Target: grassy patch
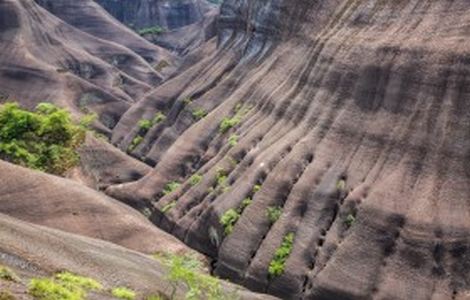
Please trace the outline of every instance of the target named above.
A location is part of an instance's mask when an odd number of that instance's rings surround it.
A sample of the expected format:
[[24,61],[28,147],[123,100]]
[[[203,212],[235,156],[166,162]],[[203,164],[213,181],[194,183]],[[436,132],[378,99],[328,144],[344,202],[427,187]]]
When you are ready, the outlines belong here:
[[189,182],[191,186],[195,186],[201,182],[203,178],[202,175],[198,174],[196,174],[192,175],[189,179]]
[[223,226],[225,235],[228,235],[232,233],[234,226],[240,217],[240,214],[237,210],[233,209],[229,209],[221,216],[220,220],[220,224]]
[[40,103],[33,112],[27,111],[23,109],[16,103],[7,103],[0,106],[0,159],[27,167],[59,175],[63,174],[68,170],[78,164],[79,160],[77,149],[84,141],[86,130],[79,125],[73,123],[70,114],[65,110],[59,108],[49,103]]
[[221,216],[219,221],[221,225],[222,225],[224,229],[224,233],[226,236],[232,233],[234,227],[244,210],[252,203],[252,199],[250,198],[245,198],[237,209],[230,209],[228,210]]
[[348,214],[344,222],[345,224],[348,228],[352,226],[356,221],[356,217],[352,214],[350,214],[352,213]]
[[166,213],[172,209],[176,206],[177,202],[178,201],[174,200],[170,202],[165,205],[161,210],[161,212],[165,214]]
[[233,134],[229,137],[228,142],[228,144],[232,147],[236,146],[238,143],[239,136],[235,134]]
[[201,120],[202,119],[206,116],[207,116],[207,112],[202,108],[198,108],[194,110],[193,109],[192,114],[193,118],[197,120]]
[[144,120],[140,120],[138,123],[139,128],[142,130],[148,131],[153,125],[151,120],[143,119]]
[[151,27],[143,28],[137,31],[138,34],[142,36],[151,34],[154,35],[160,34],[164,32],[165,31],[162,27],[158,26],[153,26]]
[[170,194],[177,190],[181,185],[179,182],[173,181],[168,183],[167,184],[163,190],[163,194],[166,195]]
[[35,278],[31,280],[28,289],[28,293],[35,298],[39,300],[81,300],[86,299],[86,296],[89,291],[96,291],[102,289],[102,285],[95,280],[90,278],[81,276],[67,272],[63,272],[55,275],[54,278]]
[[132,141],[128,148],[128,151],[132,151],[145,139],[141,136],[139,135],[135,137]]
[[55,275],[55,278],[63,284],[67,286],[73,286],[82,288],[82,289],[91,291],[92,290],[101,290],[103,287],[100,283],[93,279],[92,278],[80,276],[69,272],[62,272]]
[[165,114],[164,114],[161,112],[157,112],[154,116],[153,120],[152,121],[153,124],[155,125],[160,123],[164,121],[166,118]]
[[112,290],[111,292],[113,296],[119,299],[129,300],[133,300],[136,299],[136,292],[128,288],[124,287],[117,287],[113,289]]
[[284,272],[285,262],[286,262],[292,250],[295,236],[294,233],[289,233],[284,237],[281,245],[276,251],[273,258],[270,263],[268,272],[271,277],[281,276]]
[[273,224],[279,219],[282,214],[282,208],[278,206],[275,207],[271,206],[267,208],[266,214],[271,224]]

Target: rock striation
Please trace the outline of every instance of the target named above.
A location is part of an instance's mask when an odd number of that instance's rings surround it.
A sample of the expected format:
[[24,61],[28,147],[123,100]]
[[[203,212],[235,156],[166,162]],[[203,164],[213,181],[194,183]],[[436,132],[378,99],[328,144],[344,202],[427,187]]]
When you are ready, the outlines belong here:
[[[470,131],[470,76],[470,4],[464,0],[414,1],[342,0],[320,1],[293,0],[248,1],[225,0],[218,21],[218,49],[204,48],[204,59],[148,94],[126,112],[113,131],[113,142],[125,151],[138,133],[138,122],[160,111],[167,116],[165,121],[156,125],[145,134],[143,142],[131,151],[156,167],[139,181],[108,187],[108,194],[128,203],[140,203],[153,211],[151,221],[216,260],[215,273],[257,291],[266,292],[287,299],[463,299],[470,287],[465,268],[469,263],[469,224],[468,220]],[[296,237],[281,276],[270,276],[269,267],[284,238],[291,233]],[[243,209],[230,234],[225,233],[219,219],[230,209],[240,210],[246,197],[253,202]],[[183,184],[175,191],[166,195],[161,191],[174,180]],[[194,174],[203,177],[196,186],[189,181]],[[281,212],[278,219],[269,218],[273,207]]]

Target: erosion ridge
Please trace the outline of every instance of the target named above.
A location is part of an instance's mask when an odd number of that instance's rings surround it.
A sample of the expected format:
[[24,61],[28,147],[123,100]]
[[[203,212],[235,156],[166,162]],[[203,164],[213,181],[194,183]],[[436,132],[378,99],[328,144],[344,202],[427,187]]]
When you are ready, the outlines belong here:
[[[468,96],[470,5],[465,1],[304,1],[227,1],[222,5],[218,23],[218,51],[208,51],[205,58],[179,76],[157,88],[128,110],[113,131],[112,141],[125,151],[139,133],[138,122],[160,111],[167,116],[166,120],[150,129],[132,153],[155,165],[155,169],[138,181],[109,187],[106,193],[128,203],[139,201],[153,210],[152,221],[189,245],[216,259],[215,273],[255,290],[293,299],[361,299],[366,297],[407,299],[458,298],[468,289],[468,281],[460,266],[468,264],[467,201],[469,193],[467,157],[470,152]],[[282,276],[272,278],[268,273],[269,265],[284,237],[292,231],[296,236]],[[248,196],[253,203],[244,209],[230,234],[226,237],[220,219],[228,209],[237,209]],[[271,207],[281,207],[281,217],[272,225],[265,212]],[[220,130],[221,122],[237,115],[240,110],[239,120],[225,133]],[[175,192],[165,196],[161,191],[172,181],[184,182]],[[194,174],[202,175],[202,181],[193,187],[188,180]],[[227,178],[223,189],[218,189],[221,168]],[[208,115],[200,120],[192,113],[202,108]],[[173,208],[165,213],[160,212],[168,203]],[[253,194],[255,185],[261,185],[260,190]],[[236,139],[235,145],[229,143],[230,136]]]

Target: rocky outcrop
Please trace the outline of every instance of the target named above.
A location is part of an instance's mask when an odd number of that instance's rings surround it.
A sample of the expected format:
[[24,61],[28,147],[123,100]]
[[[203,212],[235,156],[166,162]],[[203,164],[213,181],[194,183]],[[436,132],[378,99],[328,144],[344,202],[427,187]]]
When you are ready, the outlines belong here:
[[[219,49],[205,48],[205,57],[193,67],[150,93],[127,111],[113,132],[113,142],[126,150],[138,133],[138,121],[162,112],[168,117],[150,129],[133,153],[156,165],[154,170],[138,181],[109,187],[108,194],[130,203],[134,201],[153,208],[152,221],[187,243],[217,260],[215,273],[258,291],[268,292],[284,299],[457,299],[464,298],[470,286],[465,268],[469,263],[469,223],[467,219],[469,188],[468,156],[470,152],[469,123],[469,45],[470,7],[466,0],[414,1],[339,0],[323,1],[290,0],[258,1],[226,0],[221,9],[218,31]],[[269,275],[269,266],[285,237],[292,232],[296,237],[281,276]],[[230,208],[242,212],[228,235],[219,220]],[[175,191],[167,196],[161,192],[172,180],[184,183]],[[268,218],[271,209],[281,211],[279,218]],[[195,173],[203,178],[196,184],[189,180]],[[241,210],[242,201],[251,198],[253,203]]]
[[[170,64],[169,54],[140,38],[102,11],[105,17],[100,19],[96,16],[97,10],[91,15],[84,13],[86,4],[93,1],[80,1],[81,9],[74,12],[80,15],[84,24],[94,24],[82,29],[97,35],[91,35],[57,18],[32,1],[6,1],[0,2],[0,44],[4,50],[0,52],[0,101],[13,100],[20,100],[25,107],[32,108],[39,102],[48,101],[67,108],[77,115],[89,112],[96,112],[99,116],[101,131],[106,133],[115,126],[120,117],[133,103],[140,98],[153,87],[159,84],[165,76],[154,69],[154,65],[158,64],[162,59]],[[95,29],[101,26],[109,31],[108,39],[103,39]],[[120,34],[127,39],[129,48],[118,44]],[[136,53],[140,49],[148,56],[148,62]],[[55,5],[66,3],[54,1]],[[61,10],[64,14],[68,11]]]
[[117,19],[132,28],[138,31],[150,28],[160,28],[161,32],[153,34],[145,34],[144,37],[157,44],[165,48],[180,54],[185,54],[195,49],[204,42],[215,36],[215,18],[218,12],[218,6],[211,3],[205,0],[181,0],[177,1],[167,0],[98,0],[97,2],[101,5],[112,15]]

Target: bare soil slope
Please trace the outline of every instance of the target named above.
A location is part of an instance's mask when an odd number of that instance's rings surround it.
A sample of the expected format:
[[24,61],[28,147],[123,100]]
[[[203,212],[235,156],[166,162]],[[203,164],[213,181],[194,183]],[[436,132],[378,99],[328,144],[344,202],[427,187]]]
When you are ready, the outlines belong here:
[[[168,118],[151,128],[133,153],[156,165],[155,169],[139,181],[107,188],[109,194],[129,203],[139,203],[153,209],[152,220],[190,245],[217,259],[216,273],[259,291],[271,293],[286,299],[464,299],[470,287],[470,278],[466,268],[470,263],[469,224],[470,86],[470,3],[464,0],[412,1],[341,0],[321,1],[292,0],[256,1],[225,0],[219,20],[218,51],[206,51],[206,58],[182,74],[153,91],[127,111],[113,132],[113,142],[126,151],[139,132],[137,123],[161,110]],[[269,276],[268,267],[283,239],[289,233],[295,233],[294,245],[280,277]],[[247,196],[254,201],[242,213],[232,232],[227,235],[219,221],[227,210],[239,209]],[[176,191],[164,197],[162,190],[172,180],[185,183]],[[267,210],[278,207],[282,213],[278,220],[269,220]],[[194,173],[204,176],[199,184],[191,185],[188,180]],[[170,202],[175,206],[164,214],[160,210]]]

